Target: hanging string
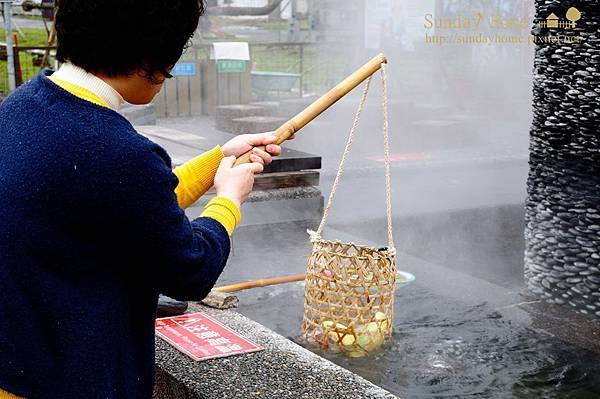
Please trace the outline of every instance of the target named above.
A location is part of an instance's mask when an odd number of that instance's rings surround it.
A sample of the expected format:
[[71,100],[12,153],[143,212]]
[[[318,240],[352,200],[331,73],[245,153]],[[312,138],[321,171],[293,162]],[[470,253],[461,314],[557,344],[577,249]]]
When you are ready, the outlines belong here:
[[387,81],[385,69],[385,64],[381,64],[382,91],[383,122],[384,146],[385,179],[386,189],[386,206],[388,237],[388,242],[390,249],[395,248],[393,237],[392,219],[391,196],[391,187],[390,164],[388,121],[388,102]]
[[[385,179],[386,191],[386,209],[387,223],[388,245],[388,250],[394,250],[395,248],[393,237],[391,198],[390,156],[389,147],[389,135],[387,87],[387,82],[384,63],[381,66],[382,90],[383,124],[384,146]],[[366,101],[372,79],[372,75],[367,79],[362,96],[354,120],[338,169],[320,224],[316,232],[316,237],[320,238],[328,217],[339,182],[343,173],[347,158],[351,148],[353,141]]]
[[348,138],[337,172],[327,204],[324,211],[323,217],[316,233],[318,237],[320,237],[330,211],[335,193],[343,172],[346,160],[351,148],[356,129],[357,129],[366,100],[372,79],[371,75],[367,80],[364,88],[361,100],[354,119],[353,125]]

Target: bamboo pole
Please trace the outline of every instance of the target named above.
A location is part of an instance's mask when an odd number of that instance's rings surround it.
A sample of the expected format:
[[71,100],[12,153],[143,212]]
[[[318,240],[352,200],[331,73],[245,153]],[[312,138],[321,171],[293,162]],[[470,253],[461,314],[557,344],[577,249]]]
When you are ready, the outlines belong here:
[[[336,86],[297,115],[278,128],[273,134],[277,137],[276,144],[281,144],[305,126],[355,88],[361,83],[380,69],[382,64],[388,62],[384,54],[379,54]],[[250,162],[250,156],[252,152],[248,151],[236,160],[235,165],[237,165]],[[265,146],[258,146],[261,150],[265,151]]]
[[252,288],[263,287],[293,282],[303,281],[306,277],[306,274],[297,274],[283,277],[263,279],[241,283],[218,287],[213,289],[213,291],[222,292],[235,292]]

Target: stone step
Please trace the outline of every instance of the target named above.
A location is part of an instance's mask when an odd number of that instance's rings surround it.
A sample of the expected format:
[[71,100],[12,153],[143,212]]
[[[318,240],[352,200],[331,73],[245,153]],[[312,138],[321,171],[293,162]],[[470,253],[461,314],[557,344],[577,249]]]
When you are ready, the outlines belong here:
[[[273,189],[297,187],[318,186],[320,182],[320,172],[317,170],[307,170],[303,171],[288,172],[272,173],[264,173],[255,176],[253,190],[256,191],[261,191]],[[213,187],[204,194],[206,195],[215,195],[216,193],[215,188]]]
[[[241,208],[242,219],[239,227],[266,225],[274,223],[294,222],[312,220],[320,220],[324,206],[324,198],[320,190],[314,186],[302,186],[300,187],[291,187],[253,191]],[[195,204],[186,210],[187,216],[192,219],[198,217],[206,204],[215,196],[207,193]]]
[[250,117],[237,118],[232,120],[232,129],[230,132],[234,134],[239,134],[256,133],[274,131],[286,122],[288,122],[286,118],[267,116],[252,116]]
[[256,116],[267,116],[267,110],[263,106],[244,104],[235,104],[233,105],[218,106],[216,109],[215,122],[215,129],[226,132],[233,132],[234,129],[233,124],[233,119]]
[[119,113],[125,117],[133,125],[156,125],[156,118],[155,105],[151,103],[146,105],[127,105],[119,109]]
[[[284,147],[280,156],[276,157],[263,173],[255,177],[254,190],[242,207],[242,219],[241,226],[253,226],[281,222],[320,220],[323,209],[323,197],[319,189],[320,179],[321,157]],[[192,134],[162,126],[137,126],[137,130],[154,142],[162,146],[169,154],[173,162],[173,166],[178,166],[206,151],[229,140],[232,136],[226,133],[205,131],[203,136]],[[204,205],[216,194],[212,188],[200,198],[198,202],[185,211],[190,218],[197,218],[202,212]]]
[[[217,145],[221,145],[231,139],[231,134],[223,133],[215,131],[211,132],[207,131],[203,132],[204,136],[188,133],[175,129],[169,128],[162,126],[137,126],[136,128],[140,134],[144,135],[154,142],[166,149],[170,156],[174,167],[178,166]],[[281,172],[291,172],[321,169],[322,163],[321,156],[300,151],[284,146],[280,156],[274,158],[272,163],[265,168],[264,175],[271,175]]]
[[288,119],[296,115],[318,99],[318,96],[309,96],[301,98],[287,99],[281,101],[279,109],[279,115],[284,117]]
[[264,113],[259,116],[282,116],[280,113],[280,109],[281,105],[280,102],[276,101],[258,101],[260,102],[255,102],[249,103],[249,105],[256,106],[260,107],[264,109]]

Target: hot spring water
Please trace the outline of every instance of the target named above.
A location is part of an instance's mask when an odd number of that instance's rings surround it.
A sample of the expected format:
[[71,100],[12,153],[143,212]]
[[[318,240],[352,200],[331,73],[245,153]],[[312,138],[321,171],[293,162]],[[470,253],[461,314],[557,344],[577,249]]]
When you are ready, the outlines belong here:
[[[448,287],[434,285],[427,277],[422,264],[410,269],[411,260],[399,254],[399,268],[417,274],[417,282],[397,289],[393,338],[384,349],[366,358],[355,359],[323,352],[319,354],[402,397],[445,398],[597,398],[600,391],[600,373],[597,369],[600,356],[569,344],[533,328],[525,322],[505,317],[492,299],[478,294],[466,301],[445,295],[455,289],[468,291],[471,287],[459,287],[451,274],[438,280]],[[309,248],[304,226],[289,225],[268,227],[265,245],[242,234],[234,243],[236,255],[232,257],[225,273],[225,279],[240,280],[235,274],[255,277],[300,272],[304,267]],[[302,321],[304,288],[302,282],[237,293],[241,302],[239,312],[301,344],[300,327]],[[521,286],[502,277],[502,261],[509,270],[520,259],[513,254],[522,253],[521,230],[516,225],[510,234],[499,242],[495,237],[492,245],[479,237],[469,237],[488,253],[494,252],[496,259],[491,260],[503,289],[518,300]],[[464,270],[475,269],[485,258],[476,254],[456,253]],[[380,222],[361,223],[360,231],[367,237],[377,237]],[[279,255],[271,262],[264,264],[256,254],[275,250]],[[426,257],[444,259],[443,250],[435,254],[424,246],[417,248]],[[478,219],[491,211],[472,211],[473,224],[481,223]],[[439,238],[429,237],[428,246],[440,248]],[[465,233],[456,240],[467,240],[469,233]],[[453,217],[448,217],[448,223],[457,224]],[[516,217],[523,210],[515,206]]]

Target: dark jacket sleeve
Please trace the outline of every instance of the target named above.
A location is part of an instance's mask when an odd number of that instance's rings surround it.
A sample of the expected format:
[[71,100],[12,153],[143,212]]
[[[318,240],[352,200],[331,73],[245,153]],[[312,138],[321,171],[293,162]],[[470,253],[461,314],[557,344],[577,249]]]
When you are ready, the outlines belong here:
[[171,162],[167,154],[160,146],[150,143],[115,160],[119,167],[106,167],[96,195],[100,200],[99,209],[100,223],[105,226],[112,250],[126,253],[127,264],[121,266],[126,272],[136,274],[140,281],[154,285],[157,291],[179,300],[202,300],[215,284],[225,265],[230,252],[230,239],[225,228],[214,219],[200,218],[190,221],[178,204],[174,190],[178,183],[177,177],[171,172]]

